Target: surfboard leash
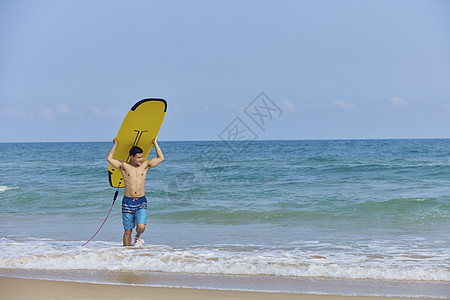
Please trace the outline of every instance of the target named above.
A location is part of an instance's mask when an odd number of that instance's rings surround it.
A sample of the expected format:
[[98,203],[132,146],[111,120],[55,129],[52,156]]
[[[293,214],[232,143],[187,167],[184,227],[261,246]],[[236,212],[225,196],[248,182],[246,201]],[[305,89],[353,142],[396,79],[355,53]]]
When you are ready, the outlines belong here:
[[117,188],[114,195],[112,204],[110,209],[105,219],[100,227],[94,235],[86,242],[82,245],[80,246],[84,246],[90,242],[99,232],[107,220],[111,212],[117,198],[119,192],[119,188]]

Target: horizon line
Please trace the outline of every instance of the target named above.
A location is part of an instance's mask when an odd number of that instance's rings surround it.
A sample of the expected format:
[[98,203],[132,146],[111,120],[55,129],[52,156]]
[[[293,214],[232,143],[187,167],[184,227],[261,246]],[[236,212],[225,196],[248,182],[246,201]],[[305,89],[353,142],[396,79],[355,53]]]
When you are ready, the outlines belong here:
[[[158,140],[158,142],[221,142],[252,142],[275,141],[367,141],[374,140],[372,141],[381,140],[445,140],[450,139],[450,137],[418,137],[414,138],[316,138],[294,139],[257,139],[249,141],[248,140],[236,141],[226,141],[221,139],[207,140],[209,139],[195,140]],[[112,141],[0,141],[0,144],[4,144],[11,143],[9,144],[18,143],[16,144],[25,143],[106,143]]]

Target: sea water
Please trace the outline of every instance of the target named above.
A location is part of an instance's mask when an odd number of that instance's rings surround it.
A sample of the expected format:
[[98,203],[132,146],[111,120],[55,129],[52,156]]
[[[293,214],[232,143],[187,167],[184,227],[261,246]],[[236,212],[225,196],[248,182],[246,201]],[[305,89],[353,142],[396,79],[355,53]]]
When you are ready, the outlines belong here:
[[[148,203],[147,229],[143,236],[145,243],[142,247],[122,247],[121,197],[122,189],[109,218],[97,236],[85,246],[81,246],[96,232],[110,209],[115,190],[108,184],[106,156],[112,143],[0,143],[0,275],[65,278],[72,280],[105,281],[112,280],[94,274],[122,274],[115,282],[150,285],[184,286],[302,292],[337,293],[325,287],[353,283],[375,285],[371,290],[357,291],[354,284],[350,294],[379,294],[380,287],[395,282],[406,288],[386,294],[443,297],[450,296],[450,139],[433,140],[347,140],[325,141],[254,141],[250,143],[202,142],[159,142],[166,158],[163,163],[148,172],[146,184]],[[133,282],[127,274],[138,274],[141,279]],[[421,286],[419,291],[411,292],[414,286]],[[214,283],[206,284],[212,278],[218,278]]]

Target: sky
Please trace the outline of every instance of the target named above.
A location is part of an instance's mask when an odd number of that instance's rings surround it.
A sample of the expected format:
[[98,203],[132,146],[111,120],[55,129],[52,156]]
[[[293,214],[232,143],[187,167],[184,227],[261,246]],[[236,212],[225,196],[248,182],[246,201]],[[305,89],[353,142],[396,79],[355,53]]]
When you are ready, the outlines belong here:
[[160,141],[211,140],[227,139],[233,130],[253,139],[269,140],[320,139],[450,138],[450,0],[325,0],[305,1],[227,0],[183,1],[1,0],[0,5],[0,142],[37,142],[110,141],[115,137],[123,119],[134,103],[145,98],[165,98],[168,104],[166,116],[159,135]]

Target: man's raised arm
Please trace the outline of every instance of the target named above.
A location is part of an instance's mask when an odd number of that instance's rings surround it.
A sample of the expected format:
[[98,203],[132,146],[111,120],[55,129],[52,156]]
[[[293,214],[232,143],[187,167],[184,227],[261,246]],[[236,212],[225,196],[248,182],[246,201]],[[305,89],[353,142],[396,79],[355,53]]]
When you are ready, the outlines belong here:
[[157,156],[158,157],[152,158],[152,159],[148,161],[148,164],[149,168],[153,168],[160,164],[164,159],[163,153],[162,152],[157,142],[158,141],[158,137],[156,137],[153,141],[153,146],[154,144]]
[[115,151],[118,145],[118,142],[116,138],[114,138],[113,142],[114,144],[109,153],[107,157],[107,161],[111,164],[111,166],[117,169],[120,169],[122,166],[122,162],[114,158]]

